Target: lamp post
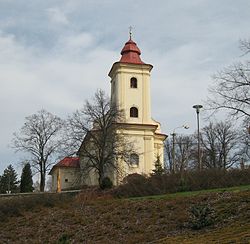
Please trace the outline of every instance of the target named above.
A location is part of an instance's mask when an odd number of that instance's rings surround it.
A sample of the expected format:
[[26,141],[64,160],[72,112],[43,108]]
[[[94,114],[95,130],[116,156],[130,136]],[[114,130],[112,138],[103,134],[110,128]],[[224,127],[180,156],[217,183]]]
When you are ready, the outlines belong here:
[[199,105],[195,105],[192,107],[196,110],[197,118],[197,125],[198,141],[198,167],[200,171],[202,168],[200,156],[200,130],[199,121],[199,117],[200,109],[204,107],[203,106],[198,104]]
[[175,130],[180,128],[189,129],[189,126],[187,125],[184,125],[177,127],[174,129],[172,135],[171,133],[172,137],[172,170],[174,174],[176,170],[175,159],[175,137],[176,135]]

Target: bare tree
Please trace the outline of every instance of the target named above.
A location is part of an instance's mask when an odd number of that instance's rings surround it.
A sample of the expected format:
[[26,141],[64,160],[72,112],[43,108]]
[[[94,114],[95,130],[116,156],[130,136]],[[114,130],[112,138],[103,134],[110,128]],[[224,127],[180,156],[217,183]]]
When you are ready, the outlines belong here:
[[133,146],[131,142],[126,141],[121,129],[123,118],[123,113],[118,109],[116,105],[112,103],[102,90],[98,90],[95,94],[92,102],[86,101],[85,105],[82,109],[75,112],[68,120],[67,125],[71,135],[70,140],[74,148],[81,143],[78,153],[82,160],[81,166],[84,173],[88,174],[91,171],[97,172],[99,185],[101,185],[108,172],[112,171],[116,172],[120,171],[117,162],[118,159],[126,160],[133,150]]
[[250,159],[250,128],[249,126],[250,122],[250,118],[247,120],[245,120],[240,128],[239,133],[239,137],[240,149],[239,153],[241,162],[242,169],[243,168],[245,167],[245,163],[249,161]]
[[[89,129],[89,128],[86,128],[86,123],[87,123],[85,114],[82,108],[81,110],[77,110],[70,116],[68,118],[65,122],[63,130],[63,137],[62,141],[64,146],[61,149],[61,154],[63,155],[72,156],[78,154],[79,149]],[[90,128],[91,126],[90,123],[89,123]]]
[[238,147],[239,146],[238,139],[238,133],[230,122],[220,122],[214,123],[210,122],[210,124],[202,129],[202,141],[203,153],[202,157],[203,165],[208,168],[213,168],[226,169],[232,166],[237,162],[239,162],[239,158]]
[[168,172],[173,172],[173,166],[172,149],[172,140],[170,139],[168,139],[164,141],[164,152],[165,156],[164,159],[164,166],[165,170],[170,171]]
[[248,54],[250,51],[250,39],[244,39],[240,40],[240,49],[243,51],[244,55]]
[[176,155],[175,159],[176,163],[176,170],[182,173],[185,170],[192,168],[193,162],[193,155],[195,140],[194,141],[194,136],[186,135],[180,135],[178,136],[177,136],[175,141],[176,145]]
[[[208,99],[207,104],[209,109],[213,111],[217,111],[221,109],[225,109],[228,111],[229,115],[235,118],[239,118],[241,117],[246,118],[250,118],[250,63],[247,59],[245,61],[232,65],[219,72],[213,76],[214,84],[209,90],[211,96]],[[250,51],[250,40],[242,40],[241,43],[241,48],[247,55]]]
[[194,161],[194,144],[195,144],[194,140],[194,136],[190,135],[176,135],[175,138],[175,148],[174,146],[175,154],[175,169],[173,169],[173,138],[169,139],[164,142],[165,156],[166,154],[165,160],[166,160],[165,164],[165,168],[171,172],[179,172],[177,171],[183,172],[183,171],[193,167]]
[[13,147],[18,151],[22,151],[26,153],[31,157],[30,161],[33,168],[39,172],[40,176],[40,191],[44,191],[46,177],[46,173],[50,168],[53,163],[53,159],[55,155],[58,151],[61,145],[61,141],[58,136],[62,128],[63,124],[62,120],[58,117],[44,110],[40,110],[37,114],[34,114],[25,118],[25,122],[23,126],[18,133],[14,133],[13,143]]
[[211,123],[210,124],[202,129],[202,134],[201,138],[202,140],[202,165],[208,168],[217,168],[218,164],[218,147],[220,147],[216,144],[218,144],[216,133],[214,129],[214,125],[215,124]]

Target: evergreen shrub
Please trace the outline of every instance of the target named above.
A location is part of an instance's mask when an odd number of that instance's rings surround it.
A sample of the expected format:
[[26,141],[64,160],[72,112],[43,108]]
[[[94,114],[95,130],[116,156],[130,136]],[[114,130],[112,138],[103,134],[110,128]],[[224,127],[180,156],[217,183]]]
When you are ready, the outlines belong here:
[[104,177],[104,178],[101,183],[100,186],[100,187],[102,190],[107,189],[108,189],[112,188],[113,184],[109,177]]

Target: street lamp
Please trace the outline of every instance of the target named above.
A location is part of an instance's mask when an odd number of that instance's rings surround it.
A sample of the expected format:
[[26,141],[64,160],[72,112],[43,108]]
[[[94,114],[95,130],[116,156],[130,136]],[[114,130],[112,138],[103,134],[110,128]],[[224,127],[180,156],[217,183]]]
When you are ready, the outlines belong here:
[[200,171],[202,168],[200,157],[200,135],[199,116],[200,109],[204,107],[201,105],[195,105],[192,107],[196,110],[197,118],[197,125],[198,141],[198,167]]
[[172,135],[171,133],[172,137],[172,168],[174,174],[176,169],[175,160],[175,137],[176,135],[175,130],[180,128],[189,129],[189,126],[187,125],[184,125],[177,127],[174,129]]

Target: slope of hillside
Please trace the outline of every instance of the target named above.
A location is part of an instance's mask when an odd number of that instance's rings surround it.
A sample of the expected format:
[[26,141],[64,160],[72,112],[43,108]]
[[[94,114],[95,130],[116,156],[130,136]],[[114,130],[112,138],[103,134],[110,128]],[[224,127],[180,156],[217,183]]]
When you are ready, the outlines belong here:
[[[85,193],[64,201],[58,201],[54,204],[39,205],[31,210],[27,209],[21,211],[13,212],[12,217],[5,218],[4,221],[0,221],[0,243],[230,243],[250,243],[250,187],[239,188],[235,188],[234,191],[200,192],[195,195],[189,194],[182,194],[168,195],[159,197],[130,199],[114,199],[107,196],[103,196],[95,199],[95,197],[86,197]],[[198,230],[193,229],[190,209],[193,206],[208,206],[213,210],[209,213],[212,220],[210,224]],[[12,200],[3,200],[10,206]]]

